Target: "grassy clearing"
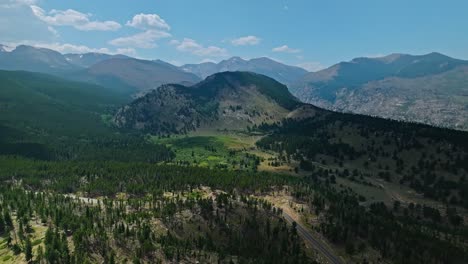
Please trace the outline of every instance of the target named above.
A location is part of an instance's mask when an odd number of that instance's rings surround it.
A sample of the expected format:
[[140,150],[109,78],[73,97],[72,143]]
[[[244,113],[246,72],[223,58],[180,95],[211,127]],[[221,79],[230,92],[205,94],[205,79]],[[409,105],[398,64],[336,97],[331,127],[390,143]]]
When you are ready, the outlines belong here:
[[254,147],[255,139],[245,135],[227,134],[199,134],[187,136],[174,136],[167,138],[151,137],[152,142],[165,145],[173,149],[176,155],[175,163],[189,165],[214,168],[236,169],[249,170],[256,170],[258,157],[248,151]]
[[[43,243],[47,229],[48,227],[38,222],[34,221],[29,222],[32,228],[32,232],[27,234],[29,237],[33,247],[32,246],[33,255],[37,257],[37,251],[40,245],[43,249],[45,248]],[[10,247],[8,247],[6,239],[4,237],[0,237],[0,263],[27,263],[26,261],[24,251],[16,255]],[[15,215],[13,215],[13,222],[16,230],[11,232],[17,232],[19,227],[17,223]],[[18,233],[12,236],[13,238],[18,237]],[[13,239],[12,244],[16,243],[16,239]],[[20,247],[23,248],[23,244],[20,244]]]

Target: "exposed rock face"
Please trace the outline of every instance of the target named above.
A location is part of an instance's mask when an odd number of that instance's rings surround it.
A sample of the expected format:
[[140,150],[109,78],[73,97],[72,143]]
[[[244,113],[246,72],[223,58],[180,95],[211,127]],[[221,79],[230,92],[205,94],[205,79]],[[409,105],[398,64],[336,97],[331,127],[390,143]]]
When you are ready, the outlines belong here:
[[394,54],[380,58],[361,58],[348,62],[344,62],[318,72],[309,74],[292,86],[292,92],[302,101],[333,110],[363,114],[408,121],[425,123],[440,126],[468,130],[468,62],[451,58],[437,53],[432,53],[427,55],[417,56]]

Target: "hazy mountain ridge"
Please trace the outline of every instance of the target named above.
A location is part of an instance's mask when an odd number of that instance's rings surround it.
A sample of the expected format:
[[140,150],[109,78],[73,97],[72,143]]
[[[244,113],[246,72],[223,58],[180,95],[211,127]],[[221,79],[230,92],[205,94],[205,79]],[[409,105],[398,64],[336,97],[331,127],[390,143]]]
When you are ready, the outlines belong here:
[[393,54],[378,58],[357,58],[347,62],[342,62],[320,71],[311,73],[297,67],[285,65],[267,58],[260,58],[248,60],[236,57],[216,63],[189,64],[178,67],[160,60],[141,60],[122,55],[112,55],[99,53],[63,54],[49,49],[20,45],[14,49],[0,45],[0,70],[20,70],[53,74],[63,78],[95,84],[109,88],[128,96],[140,96],[164,84],[174,83],[190,86],[198,82],[207,76],[221,71],[250,71],[265,75],[289,86],[290,91],[302,101],[332,110],[357,113],[401,120],[420,122],[440,126],[462,129],[468,129],[467,70],[468,62],[452,58],[439,53],[433,53],[416,56],[404,54]]
[[308,74],[301,80],[292,85],[291,91],[302,101],[333,110],[357,113],[395,119],[419,122],[442,126],[454,127],[464,129],[468,129],[468,114],[466,106],[468,102],[467,93],[467,61],[459,60],[437,53],[431,53],[426,55],[415,56],[402,54],[393,54],[379,58],[358,58],[348,62],[343,62],[321,71]]
[[155,89],[161,85],[170,83],[187,84],[193,84],[201,80],[196,75],[182,71],[175,67],[170,66],[165,63],[156,61],[149,61],[130,58],[110,58],[112,59],[105,60],[93,65],[85,70],[84,78],[91,76],[95,78],[96,83],[106,86],[112,85],[107,83],[109,79],[115,80],[134,89],[131,93],[139,94],[143,94],[150,90]]
[[131,58],[127,56],[120,54],[112,55],[101,53],[82,53],[84,54],[76,53],[71,53],[67,54],[64,54],[64,58],[65,57],[67,61],[81,67],[86,68],[91,66],[102,61],[114,58]]
[[121,54],[113,55],[98,53],[68,54],[62,54],[56,51],[50,49],[21,45],[10,51],[2,46],[0,48],[0,69],[7,70],[19,70],[51,74],[53,74],[63,78],[100,85],[128,95],[141,95],[152,89],[156,88],[163,84],[172,83],[178,83],[188,85],[194,84],[202,79],[193,74],[188,73],[169,63],[159,60],[151,61],[132,58]]
[[49,49],[41,48],[36,48],[29,46],[21,45],[9,52],[5,49],[0,54],[0,69],[5,70],[19,70],[48,73],[61,73],[61,72],[78,70],[80,67],[70,62],[60,53]]
[[249,60],[245,60],[239,57],[234,57],[217,63],[209,62],[197,64],[187,64],[180,67],[185,71],[193,73],[202,78],[205,78],[215,73],[227,71],[250,71],[268,76],[284,84],[289,84],[294,82],[309,72],[299,67],[287,65],[281,63],[265,57],[251,59]]

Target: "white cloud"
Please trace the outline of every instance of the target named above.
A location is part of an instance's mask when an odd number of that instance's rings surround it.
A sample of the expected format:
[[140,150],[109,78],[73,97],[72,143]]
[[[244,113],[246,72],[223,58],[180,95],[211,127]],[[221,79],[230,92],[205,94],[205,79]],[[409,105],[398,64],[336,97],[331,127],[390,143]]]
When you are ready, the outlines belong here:
[[28,44],[35,47],[51,49],[57,51],[61,53],[86,53],[90,52],[105,53],[109,54],[112,53],[108,48],[91,48],[87,46],[83,45],[77,45],[66,43],[31,43],[33,44]]
[[166,23],[166,21],[156,14],[144,14],[143,13],[135,15],[131,21],[127,21],[126,25],[129,26],[145,30],[150,29],[170,30],[170,26]]
[[0,51],[3,51],[10,52],[16,48],[13,46],[8,45],[10,44],[0,44]]
[[182,42],[181,42],[177,45],[176,49],[183,52],[189,52],[195,55],[205,57],[224,57],[228,56],[228,53],[226,49],[214,46],[210,46],[206,47],[198,43],[194,40],[189,38],[184,38]]
[[10,2],[15,2],[20,4],[29,5],[35,4],[38,1],[36,0],[10,0]]
[[386,56],[386,55],[381,53],[377,53],[375,54],[371,54],[365,55],[362,57],[373,58],[380,58]]
[[302,50],[296,49],[291,48],[286,45],[282,45],[284,46],[280,46],[272,49],[273,52],[277,52],[290,53],[298,53]]
[[248,36],[242,37],[232,40],[231,43],[236,46],[254,45],[256,45],[260,43],[261,39],[255,36],[250,35]]
[[50,43],[46,42],[24,41],[14,43],[10,42],[5,43],[11,50],[20,45],[27,45],[32,46],[38,48],[44,48],[54,50],[63,54],[70,53],[78,54],[85,53],[99,53],[112,54],[110,55],[117,54],[122,54],[134,57],[138,57],[137,56],[136,50],[132,48],[120,48],[113,50],[106,48],[93,48],[83,45],[78,45],[67,43],[62,43],[56,42]]
[[156,40],[164,38],[171,37],[170,33],[164,31],[154,30],[149,30],[126,37],[122,37],[111,40],[109,44],[116,46],[136,47],[139,48],[152,48],[157,47]]
[[3,8],[13,8],[21,6],[27,6],[35,4],[38,1],[36,0],[3,0],[1,1],[5,3],[0,4],[0,7]]
[[177,60],[168,60],[170,61],[166,61],[171,64],[179,67],[183,65],[184,63],[181,62]]
[[115,52],[115,54],[120,54],[127,55],[133,57],[137,57],[137,53],[135,49],[133,48],[118,48]]
[[48,26],[47,28],[49,32],[51,32],[55,37],[59,37],[59,34],[57,30],[51,26]]
[[211,59],[210,59],[207,58],[202,60],[198,63],[216,63],[216,61]]
[[53,9],[47,14],[45,10],[35,5],[31,5],[31,10],[35,16],[49,25],[56,26],[71,26],[79,30],[86,31],[113,31],[117,30],[121,28],[120,24],[114,21],[91,21],[90,19],[91,15],[82,13],[78,11],[72,9],[62,10],[57,10]]
[[295,65],[297,66],[306,69],[308,71],[313,72],[321,70],[325,68],[320,62],[305,62]]
[[169,41],[169,44],[173,46],[181,44],[180,43],[180,41],[176,40],[177,39],[173,39]]
[[36,17],[33,13],[29,5],[26,4],[29,2],[21,2],[4,0],[0,0],[0,42],[17,42],[23,40],[33,39],[39,41],[52,41],[56,36],[53,32],[48,29],[48,25]]

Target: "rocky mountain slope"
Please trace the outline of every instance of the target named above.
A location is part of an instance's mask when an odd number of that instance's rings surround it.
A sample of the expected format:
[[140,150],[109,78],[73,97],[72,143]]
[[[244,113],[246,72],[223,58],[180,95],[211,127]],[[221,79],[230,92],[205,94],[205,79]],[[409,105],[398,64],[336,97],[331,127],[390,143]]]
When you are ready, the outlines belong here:
[[299,67],[292,66],[283,64],[265,57],[246,60],[239,57],[231,57],[233,58],[216,63],[209,62],[198,64],[187,64],[180,67],[185,71],[190,72],[195,74],[203,79],[215,73],[227,71],[250,71],[268,76],[284,84],[289,84],[296,81],[309,72]]
[[416,56],[401,54],[394,54],[379,58],[358,58],[348,62],[343,62],[321,71],[308,74],[303,78],[291,86],[291,91],[302,101],[333,110],[357,113],[401,120],[411,121],[462,129],[468,129],[468,61],[459,60],[437,53],[431,53],[426,55]]
[[164,85],[120,109],[114,118],[114,123],[119,127],[141,130],[155,134],[182,133],[202,128],[207,129],[244,129],[248,126],[258,125],[264,122],[269,123],[277,121],[287,116],[289,112],[302,104],[290,94],[286,86],[266,76],[247,72],[224,72],[210,76],[205,80],[193,86],[171,85]]

